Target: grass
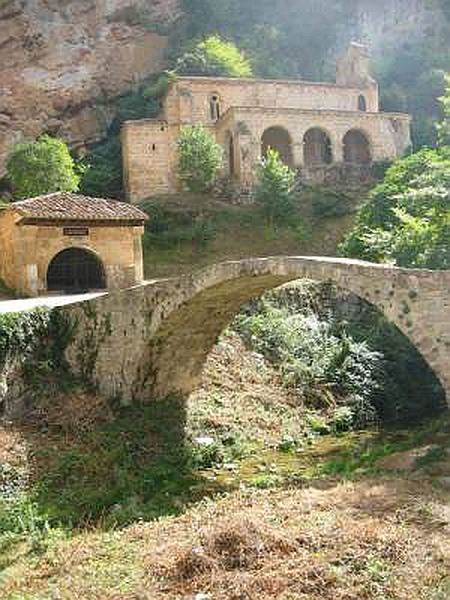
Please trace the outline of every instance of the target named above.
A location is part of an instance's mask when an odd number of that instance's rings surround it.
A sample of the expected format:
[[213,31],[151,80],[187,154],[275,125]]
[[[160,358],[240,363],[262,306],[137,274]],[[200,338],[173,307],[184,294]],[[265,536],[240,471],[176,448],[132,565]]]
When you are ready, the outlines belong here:
[[30,560],[23,557],[3,575],[0,585],[4,600],[36,600],[49,597],[86,600],[152,598],[194,598],[198,594],[209,594],[213,598],[277,598],[315,600],[374,599],[415,599],[432,600],[448,589],[448,570],[450,565],[448,520],[441,519],[446,500],[427,485],[419,486],[400,481],[369,481],[364,483],[335,485],[328,489],[239,491],[213,502],[202,502],[177,518],[166,518],[151,524],[137,523],[123,530],[104,533],[97,531],[85,532],[70,540],[60,540],[42,555]]
[[[4,426],[0,433],[0,597],[6,600],[72,600],[146,600],[194,598],[201,594],[224,599],[257,598],[321,600],[446,600],[449,592],[450,536],[449,494],[439,483],[439,477],[449,475],[450,422],[446,416],[412,429],[351,432],[337,436],[323,435],[295,394],[284,386],[279,372],[258,354],[246,347],[238,335],[228,330],[208,358],[201,388],[187,399],[175,398],[127,408],[115,405],[77,387],[50,393],[23,422]],[[413,468],[395,472],[383,466],[383,459],[422,449]]]
[[[335,254],[337,246],[353,223],[355,208],[365,195],[365,191],[330,195],[329,191],[311,188],[301,191],[297,212],[289,224],[273,228],[269,226],[255,205],[239,206],[201,195],[183,194],[158,198],[143,202],[142,207],[151,215],[144,239],[145,275],[150,278],[172,275],[194,270],[211,263],[248,257],[288,254]],[[337,209],[339,197],[342,201]]]

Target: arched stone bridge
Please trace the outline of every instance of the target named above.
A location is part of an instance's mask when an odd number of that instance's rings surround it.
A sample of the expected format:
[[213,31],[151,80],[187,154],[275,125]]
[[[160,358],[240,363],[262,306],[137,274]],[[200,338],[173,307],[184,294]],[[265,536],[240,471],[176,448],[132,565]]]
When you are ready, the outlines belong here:
[[136,287],[59,309],[78,324],[67,355],[74,369],[97,386],[101,394],[118,398],[125,403],[164,396],[170,393],[189,393],[197,386],[205,359],[222,331],[244,303],[281,284],[301,278],[332,282],[373,304],[411,340],[438,376],[450,400],[450,271],[433,271],[397,268],[347,259],[312,257],[275,257],[226,262],[209,267],[195,274],[178,278],[148,282]]

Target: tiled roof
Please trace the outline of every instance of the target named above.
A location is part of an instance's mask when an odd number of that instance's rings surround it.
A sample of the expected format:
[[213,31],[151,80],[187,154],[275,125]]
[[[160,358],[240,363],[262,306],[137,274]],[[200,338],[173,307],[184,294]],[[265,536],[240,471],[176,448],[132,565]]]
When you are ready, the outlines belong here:
[[37,220],[80,221],[128,221],[132,222],[149,220],[147,214],[131,204],[117,201],[90,197],[73,193],[63,192],[57,192],[15,202],[9,207],[27,219]]

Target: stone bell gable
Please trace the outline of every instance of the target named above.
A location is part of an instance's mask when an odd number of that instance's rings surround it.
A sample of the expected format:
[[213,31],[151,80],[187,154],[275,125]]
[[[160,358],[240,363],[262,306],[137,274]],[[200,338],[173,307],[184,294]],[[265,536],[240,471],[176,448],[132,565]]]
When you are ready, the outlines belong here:
[[159,118],[124,122],[122,133],[125,188],[128,199],[134,203],[148,196],[181,191],[177,175],[177,140],[183,127],[201,125],[208,128],[223,147],[225,156],[222,175],[230,179],[238,186],[249,187],[254,183],[255,167],[269,147],[276,149],[287,164],[298,171],[304,180],[319,183],[325,181],[331,172],[342,178],[365,176],[373,163],[393,160],[403,155],[410,146],[410,116],[405,114],[379,112],[379,87],[370,74],[370,59],[367,47],[353,42],[337,63],[336,83],[299,81],[200,77],[179,77],[171,83]]

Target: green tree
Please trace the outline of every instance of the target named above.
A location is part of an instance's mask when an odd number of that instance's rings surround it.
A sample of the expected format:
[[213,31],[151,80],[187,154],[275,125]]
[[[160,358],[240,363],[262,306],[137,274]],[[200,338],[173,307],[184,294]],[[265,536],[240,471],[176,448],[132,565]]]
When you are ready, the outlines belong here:
[[444,95],[440,99],[441,104],[443,108],[444,118],[441,123],[437,124],[439,144],[442,146],[450,146],[450,74],[447,74],[446,79],[446,87]]
[[223,151],[220,145],[217,144],[214,138],[208,130],[201,126],[184,127],[178,140],[179,159],[178,172],[180,179],[188,190],[192,192],[204,192],[209,190],[212,186],[216,178],[222,164],[223,158]]
[[12,186],[14,194],[17,198],[25,198],[58,191],[74,191],[78,189],[80,177],[77,171],[75,163],[69,152],[68,148],[64,141],[43,134],[37,141],[18,144],[10,156],[7,165],[7,176]]
[[252,77],[252,68],[250,62],[234,43],[222,40],[218,35],[211,35],[196,44],[181,56],[177,63],[176,70],[178,74],[193,75],[238,77]]
[[384,182],[375,188],[367,205],[362,209],[355,226],[341,246],[341,250],[345,255],[380,262],[387,262],[406,267],[438,269],[450,269],[450,148],[444,147],[438,150],[425,149],[395,163],[387,172]]
[[286,165],[282,161],[279,154],[276,150],[269,148],[267,155],[261,162],[258,169],[258,182],[255,191],[255,200],[261,207],[270,224],[286,222],[291,215],[294,207],[294,197],[293,186],[295,179],[295,173]]

